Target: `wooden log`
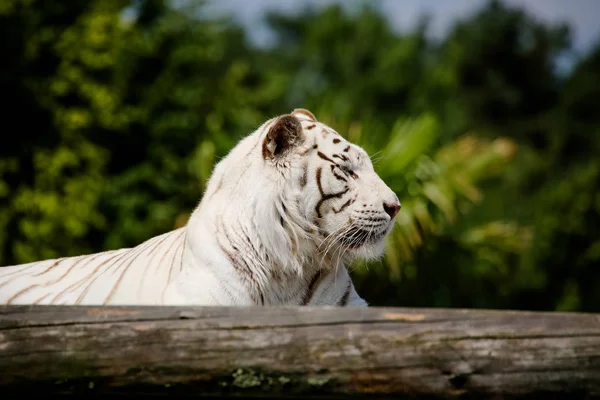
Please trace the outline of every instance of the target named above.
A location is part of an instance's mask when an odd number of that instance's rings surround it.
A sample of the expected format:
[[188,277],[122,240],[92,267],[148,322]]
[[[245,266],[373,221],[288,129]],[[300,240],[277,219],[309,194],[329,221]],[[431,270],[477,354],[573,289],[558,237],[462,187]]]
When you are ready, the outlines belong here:
[[126,394],[246,396],[255,395],[261,398],[279,398],[308,395],[312,398],[337,398],[350,395],[361,398],[408,395],[432,398],[526,398],[558,395],[562,398],[600,398],[600,314],[438,309],[366,308],[282,308],[25,306],[1,306],[0,311],[0,393],[22,394],[33,391],[49,394],[104,395]]

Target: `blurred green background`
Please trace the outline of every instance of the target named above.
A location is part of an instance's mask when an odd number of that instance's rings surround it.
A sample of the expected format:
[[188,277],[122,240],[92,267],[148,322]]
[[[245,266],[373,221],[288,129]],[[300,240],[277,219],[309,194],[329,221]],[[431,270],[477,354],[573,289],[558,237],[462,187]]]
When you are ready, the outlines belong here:
[[249,39],[248,29],[235,19],[218,16],[200,1],[123,0],[0,0],[0,90],[3,140],[0,146],[0,265],[134,246],[153,236],[183,225],[201,197],[214,162],[266,119],[302,106],[368,151],[380,176],[397,192],[403,206],[383,260],[350,266],[359,293],[372,305],[600,311],[600,40],[574,59],[570,68],[559,68],[561,57],[574,53],[570,26],[545,22],[509,4],[492,0],[458,19],[442,37],[431,37],[427,18],[420,19],[409,29],[395,30],[376,3],[356,4],[351,11],[333,3],[292,14],[269,13],[266,20],[272,36],[268,45],[259,46]]

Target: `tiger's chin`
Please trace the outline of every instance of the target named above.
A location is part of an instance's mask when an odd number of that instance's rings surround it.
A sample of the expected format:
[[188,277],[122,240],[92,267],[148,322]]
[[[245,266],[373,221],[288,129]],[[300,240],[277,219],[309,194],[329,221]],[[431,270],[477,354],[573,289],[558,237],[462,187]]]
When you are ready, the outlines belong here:
[[357,259],[368,261],[378,260],[383,256],[385,248],[385,238],[376,243],[367,244],[348,250],[352,254],[352,258]]
[[346,249],[353,259],[361,259],[367,261],[376,260],[382,257],[384,253],[386,240],[390,230],[389,228],[379,233],[375,234],[371,232],[367,235],[362,235],[343,236],[339,239],[341,243]]

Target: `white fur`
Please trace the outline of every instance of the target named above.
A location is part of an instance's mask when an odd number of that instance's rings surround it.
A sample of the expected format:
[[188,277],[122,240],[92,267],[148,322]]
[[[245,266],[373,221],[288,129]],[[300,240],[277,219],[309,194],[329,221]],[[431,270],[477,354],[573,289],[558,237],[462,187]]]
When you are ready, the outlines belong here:
[[[42,304],[215,305],[268,305],[287,304],[334,305],[344,303],[343,298],[347,296],[347,305],[366,306],[366,302],[356,293],[345,266],[357,257],[370,259],[382,256],[385,237],[395,222],[383,209],[383,202],[399,204],[395,195],[378,176],[364,150],[346,141],[330,128],[313,120],[309,113],[296,110],[293,114],[302,124],[301,140],[285,155],[264,159],[263,144],[270,155],[277,150],[276,144],[267,140],[267,134],[279,120],[271,119],[241,141],[215,167],[202,200],[193,213],[186,227],[152,238],[136,247],[76,257],[38,262],[0,268],[0,304]],[[352,222],[379,238],[354,248],[339,242],[339,233],[345,232]],[[319,218],[316,208],[322,198],[317,181],[319,176],[323,193],[330,195],[346,190],[344,195],[321,202]],[[348,158],[336,167],[319,154],[332,160],[334,153]],[[333,169],[347,181],[334,178]],[[347,174],[354,170],[355,178]]]

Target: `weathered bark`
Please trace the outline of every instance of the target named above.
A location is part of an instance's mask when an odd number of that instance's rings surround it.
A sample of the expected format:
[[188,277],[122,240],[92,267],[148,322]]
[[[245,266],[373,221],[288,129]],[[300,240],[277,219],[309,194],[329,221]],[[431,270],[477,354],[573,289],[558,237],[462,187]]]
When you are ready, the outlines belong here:
[[0,394],[43,390],[45,394],[93,394],[234,395],[256,395],[261,398],[306,395],[329,398],[348,394],[370,399],[385,395],[415,395],[435,398],[456,397],[507,398],[558,395],[571,399],[600,397],[600,315],[592,314],[432,309],[369,308],[266,308],[2,306],[0,310]]

